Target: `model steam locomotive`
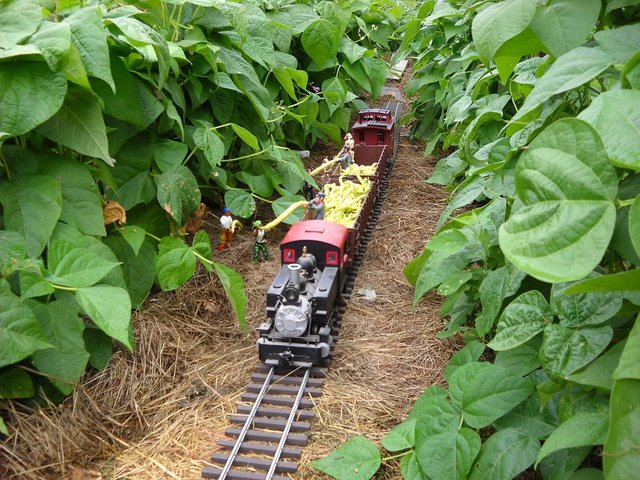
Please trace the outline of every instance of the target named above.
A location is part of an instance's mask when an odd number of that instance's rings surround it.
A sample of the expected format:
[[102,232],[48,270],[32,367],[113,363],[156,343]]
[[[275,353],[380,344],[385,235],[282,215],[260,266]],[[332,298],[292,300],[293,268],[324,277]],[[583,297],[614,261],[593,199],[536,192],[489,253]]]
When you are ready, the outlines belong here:
[[[370,219],[373,206],[380,192],[381,184],[388,171],[388,162],[395,153],[397,138],[395,124],[399,103],[389,103],[385,108],[367,109],[360,112],[352,130],[354,142],[354,160],[359,165],[378,165],[373,174],[364,179],[359,174],[348,179],[357,183],[367,181],[369,190],[359,207],[354,221],[346,226],[327,220],[303,220],[291,226],[280,245],[281,268],[267,291],[267,318],[259,327],[260,337],[257,344],[261,361],[269,365],[292,367],[308,367],[315,365],[328,356],[333,342],[332,331],[337,314],[337,303],[344,291],[347,279],[364,232]],[[346,180],[343,176],[332,176],[327,183],[336,186]]]

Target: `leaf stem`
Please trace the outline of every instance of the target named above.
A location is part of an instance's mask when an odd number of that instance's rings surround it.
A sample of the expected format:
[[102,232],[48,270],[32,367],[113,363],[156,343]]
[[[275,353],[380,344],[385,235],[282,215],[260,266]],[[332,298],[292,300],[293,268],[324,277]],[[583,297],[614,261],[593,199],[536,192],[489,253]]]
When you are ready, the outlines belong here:
[[252,192],[251,195],[255,198],[264,202],[269,203],[273,203],[273,201],[262,197]]
[[636,200],[636,198],[630,198],[632,199],[627,199],[623,200],[617,199],[616,202],[619,209],[622,208],[624,208],[633,204]]
[[411,450],[407,450],[398,454],[397,454],[382,458],[381,461],[384,462],[398,458],[404,457],[406,455],[413,452],[415,450],[413,449],[409,449]]
[[269,151],[272,147],[268,147],[258,152],[255,152],[251,154],[243,155],[245,156],[236,157],[228,159],[222,159],[221,162],[224,163],[241,160],[248,158],[254,157],[265,153]]
[[60,290],[76,292],[78,289],[77,287],[67,287],[50,282],[50,285],[55,288]]
[[3,142],[0,142],[0,162],[3,165],[7,175],[7,179],[10,181],[12,180],[12,176],[11,171],[4,155],[2,148]]
[[212,266],[214,265],[214,262],[208,259],[202,255],[197,252],[196,250],[192,249],[191,249],[195,256],[201,260],[203,262],[205,262]]

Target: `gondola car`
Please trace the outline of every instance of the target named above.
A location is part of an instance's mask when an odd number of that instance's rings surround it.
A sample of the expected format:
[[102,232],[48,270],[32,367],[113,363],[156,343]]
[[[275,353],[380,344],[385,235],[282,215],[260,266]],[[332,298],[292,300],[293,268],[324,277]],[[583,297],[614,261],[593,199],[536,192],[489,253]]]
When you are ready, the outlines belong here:
[[[318,364],[329,355],[333,341],[332,330],[337,314],[337,305],[346,285],[346,281],[364,232],[370,219],[373,206],[380,192],[381,184],[388,171],[387,165],[396,148],[395,120],[399,104],[389,104],[389,108],[366,109],[360,112],[351,131],[356,143],[354,150],[356,163],[360,165],[370,165],[377,163],[376,173],[371,177],[371,187],[354,223],[348,227],[325,220],[305,220],[292,225],[280,244],[281,267],[267,292],[266,320],[259,327],[260,338],[257,343],[260,360],[267,365],[291,367],[307,367]],[[328,182],[340,182],[340,178],[332,177]]]

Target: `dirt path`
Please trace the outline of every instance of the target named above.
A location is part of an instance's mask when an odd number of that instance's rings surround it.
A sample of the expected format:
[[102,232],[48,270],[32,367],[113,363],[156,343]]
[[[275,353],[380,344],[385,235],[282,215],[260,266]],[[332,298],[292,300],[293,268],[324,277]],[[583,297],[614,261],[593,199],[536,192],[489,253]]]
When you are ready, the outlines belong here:
[[[135,313],[136,355],[117,351],[105,371],[88,375],[73,395],[57,407],[35,412],[22,406],[12,405],[12,425],[17,431],[0,446],[0,478],[39,479],[136,479],[197,479],[223,430],[257,363],[253,338],[241,337],[218,280],[203,273],[177,292],[156,295],[143,311]],[[399,153],[380,220],[359,273],[355,291],[364,288],[375,290],[375,302],[354,295],[350,302],[324,393],[318,404],[309,446],[304,449],[303,464],[326,454],[355,434],[378,440],[405,416],[418,394],[428,386],[442,381],[442,371],[453,347],[434,338],[442,323],[437,315],[438,300],[429,296],[414,310],[411,305],[413,291],[402,274],[403,267],[422,250],[444,205],[445,194],[424,183],[436,162],[422,157],[422,147],[402,137]],[[233,249],[215,258],[236,268],[245,278],[249,300],[248,317],[251,327],[256,327],[263,317],[265,290],[278,268],[276,259],[253,267],[250,262],[252,243],[248,233],[240,234]],[[304,480],[324,477],[305,465],[297,477]],[[376,478],[397,478],[391,469],[382,469]],[[283,229],[271,237],[271,251],[275,250]],[[212,231],[217,231],[217,221],[211,217]]]

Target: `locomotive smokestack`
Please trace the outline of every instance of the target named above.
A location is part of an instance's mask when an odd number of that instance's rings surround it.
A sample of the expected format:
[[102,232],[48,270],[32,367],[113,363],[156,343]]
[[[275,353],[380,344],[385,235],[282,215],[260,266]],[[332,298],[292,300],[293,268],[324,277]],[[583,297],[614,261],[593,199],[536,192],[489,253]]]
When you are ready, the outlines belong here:
[[296,263],[288,265],[289,271],[289,279],[300,291],[301,283],[301,265]]

